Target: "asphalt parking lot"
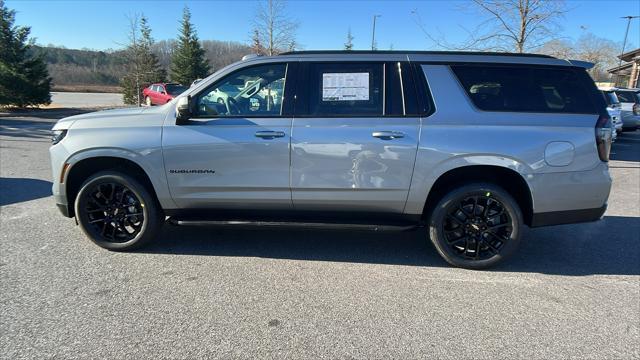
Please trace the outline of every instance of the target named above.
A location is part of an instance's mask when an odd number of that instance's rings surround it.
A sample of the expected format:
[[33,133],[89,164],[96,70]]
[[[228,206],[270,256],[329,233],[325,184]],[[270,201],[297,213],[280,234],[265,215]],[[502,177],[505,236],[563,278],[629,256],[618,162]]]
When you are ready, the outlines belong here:
[[74,221],[60,216],[50,196],[49,130],[57,115],[41,117],[0,118],[0,358],[316,358],[339,359],[364,358],[441,358],[464,359],[495,358],[545,359],[590,358],[640,358],[640,131],[623,134],[614,145],[610,164],[614,185],[605,219],[595,223],[550,227],[525,231],[524,245],[510,262],[490,271],[478,272],[449,267],[426,241],[426,232],[380,233],[275,229],[181,228],[166,226],[157,242],[140,253],[112,253],[97,247],[84,238]]

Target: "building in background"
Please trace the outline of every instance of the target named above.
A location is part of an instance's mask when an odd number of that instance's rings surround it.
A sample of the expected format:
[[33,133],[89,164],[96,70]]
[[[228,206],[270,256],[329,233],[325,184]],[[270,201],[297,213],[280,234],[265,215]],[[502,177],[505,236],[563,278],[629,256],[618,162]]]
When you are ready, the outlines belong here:
[[640,69],[640,48],[639,48],[618,56],[624,63],[621,65],[608,70],[608,72],[612,74],[615,81],[616,86],[631,88],[636,88],[640,87],[639,79]]

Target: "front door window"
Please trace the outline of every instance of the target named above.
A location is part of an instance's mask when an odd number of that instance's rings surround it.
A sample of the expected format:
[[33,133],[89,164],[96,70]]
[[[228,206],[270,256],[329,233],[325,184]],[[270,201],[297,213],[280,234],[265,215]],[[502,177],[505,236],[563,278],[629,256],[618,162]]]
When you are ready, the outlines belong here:
[[197,99],[197,112],[196,117],[251,117],[280,116],[282,111],[285,78],[286,72],[286,64],[267,64],[243,69],[227,76],[199,95]]

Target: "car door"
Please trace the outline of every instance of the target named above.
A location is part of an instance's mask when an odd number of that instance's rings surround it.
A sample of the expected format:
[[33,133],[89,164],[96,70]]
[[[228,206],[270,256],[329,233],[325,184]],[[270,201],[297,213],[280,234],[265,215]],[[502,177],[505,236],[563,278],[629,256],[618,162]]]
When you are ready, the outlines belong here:
[[153,85],[151,89],[150,95],[152,103],[153,104],[160,104],[160,85]]
[[167,101],[167,94],[166,90],[165,85],[162,84],[157,86],[157,94],[158,104],[165,104]]
[[[173,123],[165,124],[162,141],[165,166],[171,193],[177,205],[182,208],[269,209],[288,209],[292,207],[289,182],[290,160],[289,144],[292,115],[286,104],[284,93],[289,85],[279,88],[279,83],[288,83],[285,79],[290,66],[286,63],[267,63],[242,68],[224,76],[198,93],[190,95],[194,103],[193,116],[186,124],[180,125]],[[247,85],[255,87],[245,92]]]
[[402,74],[403,63],[395,62],[329,62],[325,63],[302,63],[295,117],[292,128],[291,183],[294,208],[304,210],[325,210],[402,213],[407,199],[417,150],[420,120],[403,100],[403,93],[412,89],[402,82],[410,73]]

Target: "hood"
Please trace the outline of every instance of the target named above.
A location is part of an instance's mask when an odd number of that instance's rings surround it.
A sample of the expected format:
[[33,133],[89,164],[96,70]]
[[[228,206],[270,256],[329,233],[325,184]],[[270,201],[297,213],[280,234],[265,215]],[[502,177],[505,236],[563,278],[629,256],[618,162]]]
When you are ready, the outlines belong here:
[[158,108],[153,109],[149,108],[132,107],[132,108],[117,109],[100,111],[77,115],[64,118],[59,120],[51,130],[64,130],[68,129],[77,121],[87,121],[85,120],[99,121],[109,119],[115,119],[119,118],[139,115],[145,112],[156,112]]

